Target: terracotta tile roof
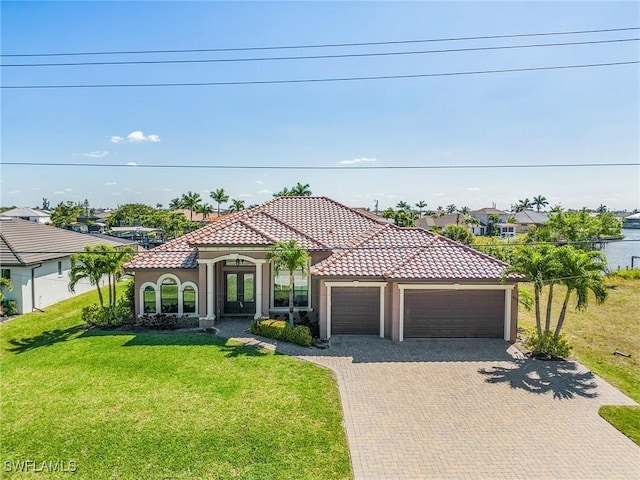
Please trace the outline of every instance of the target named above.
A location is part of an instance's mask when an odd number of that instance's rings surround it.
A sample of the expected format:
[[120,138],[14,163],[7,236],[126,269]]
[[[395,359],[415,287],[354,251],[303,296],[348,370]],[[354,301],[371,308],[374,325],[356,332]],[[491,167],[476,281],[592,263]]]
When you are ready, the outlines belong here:
[[126,267],[132,269],[163,268],[197,268],[197,246],[234,245],[270,245],[279,240],[285,241],[294,239],[301,245],[310,250],[323,250],[350,245],[355,239],[382,223],[326,197],[278,197],[257,207],[226,215],[215,222],[154,249],[140,254]]
[[268,246],[279,240],[295,239],[299,244],[310,250],[333,250],[333,255],[311,267],[311,273],[320,276],[356,276],[403,279],[500,279],[506,264],[446,238],[418,228],[402,228],[376,220],[325,197],[280,197],[252,209],[233,213],[211,224],[149,251],[141,253],[127,267],[131,269],[167,268],[197,268],[198,246],[222,246],[243,245]]
[[[392,225],[379,230],[371,237],[363,240],[360,244],[336,253],[311,268],[311,273],[320,276],[355,276],[378,277],[397,279],[501,279],[506,266],[503,262],[478,252],[466,246],[418,228],[402,228]],[[510,278],[520,278],[513,274]]]

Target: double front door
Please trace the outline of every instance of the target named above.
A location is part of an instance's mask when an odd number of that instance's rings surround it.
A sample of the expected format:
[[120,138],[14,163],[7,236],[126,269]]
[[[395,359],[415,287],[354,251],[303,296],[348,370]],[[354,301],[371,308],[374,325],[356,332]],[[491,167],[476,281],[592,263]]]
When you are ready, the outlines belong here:
[[236,272],[225,272],[225,291],[224,314],[241,314],[250,315],[255,314],[256,310],[255,297],[255,272],[234,271]]

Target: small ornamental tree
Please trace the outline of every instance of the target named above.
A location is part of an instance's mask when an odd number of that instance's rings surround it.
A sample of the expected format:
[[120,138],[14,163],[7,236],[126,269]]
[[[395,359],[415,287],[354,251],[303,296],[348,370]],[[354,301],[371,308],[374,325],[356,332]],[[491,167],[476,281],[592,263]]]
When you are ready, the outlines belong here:
[[267,252],[266,259],[273,262],[274,267],[276,274],[283,270],[289,271],[289,296],[288,300],[289,310],[289,323],[293,326],[294,292],[294,274],[296,270],[300,269],[303,274],[307,272],[308,266],[309,256],[306,250],[297,244],[296,240],[291,240],[287,242],[281,241],[276,242]]

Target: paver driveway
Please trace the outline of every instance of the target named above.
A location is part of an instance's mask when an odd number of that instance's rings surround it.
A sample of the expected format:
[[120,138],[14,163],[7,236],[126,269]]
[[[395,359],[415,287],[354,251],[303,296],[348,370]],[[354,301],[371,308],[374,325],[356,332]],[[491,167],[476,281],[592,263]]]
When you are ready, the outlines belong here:
[[[640,479],[640,448],[598,416],[597,409],[603,404],[634,405],[633,401],[576,362],[548,362],[519,358],[518,352],[500,339],[436,339],[408,340],[399,344],[375,337],[333,337],[330,350],[305,349],[285,344],[276,345],[278,350],[330,368],[336,372],[343,405],[346,430],[356,479],[411,479],[434,478],[505,479],[526,478],[547,479]],[[220,334],[250,343],[258,341],[242,329],[248,324],[222,322]]]

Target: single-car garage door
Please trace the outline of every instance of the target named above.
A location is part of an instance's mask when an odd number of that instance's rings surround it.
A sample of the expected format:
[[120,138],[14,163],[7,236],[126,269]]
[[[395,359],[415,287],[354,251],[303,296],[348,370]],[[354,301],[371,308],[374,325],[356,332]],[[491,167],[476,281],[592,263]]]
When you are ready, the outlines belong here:
[[404,300],[405,309],[404,314],[404,337],[479,337],[502,338],[504,330],[505,300],[505,290],[406,290]]
[[377,287],[333,287],[331,290],[331,334],[379,334],[380,316],[380,289]]

